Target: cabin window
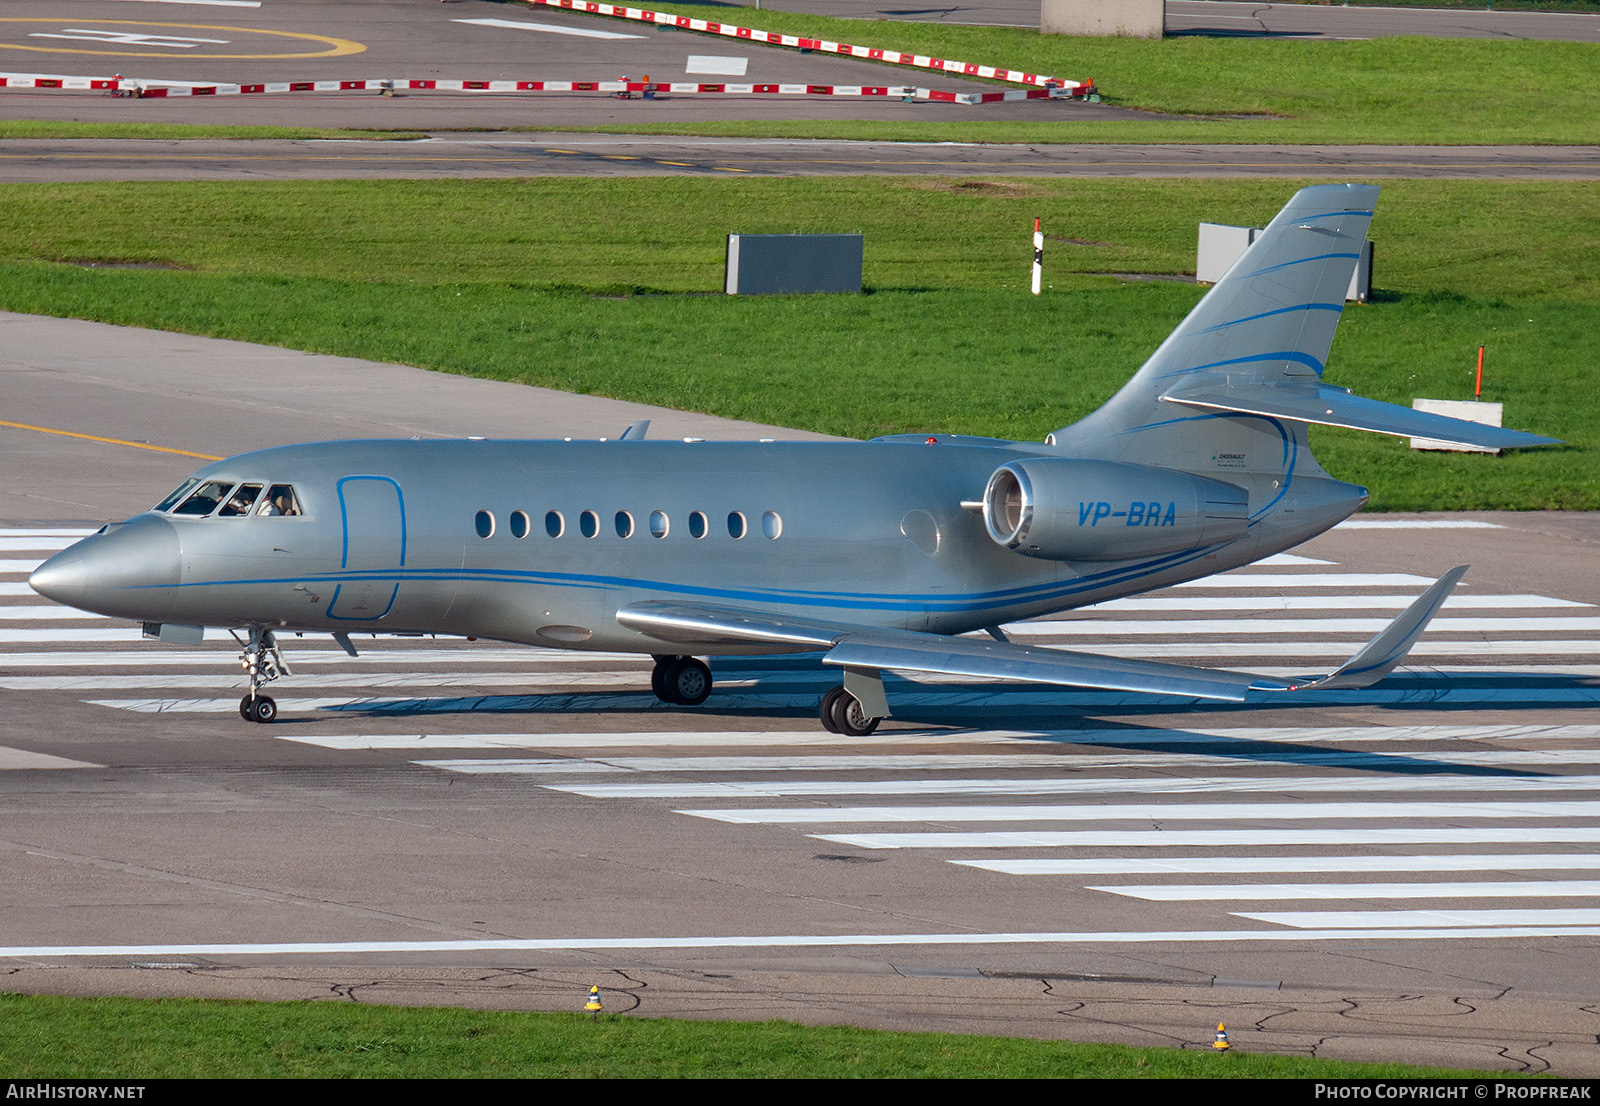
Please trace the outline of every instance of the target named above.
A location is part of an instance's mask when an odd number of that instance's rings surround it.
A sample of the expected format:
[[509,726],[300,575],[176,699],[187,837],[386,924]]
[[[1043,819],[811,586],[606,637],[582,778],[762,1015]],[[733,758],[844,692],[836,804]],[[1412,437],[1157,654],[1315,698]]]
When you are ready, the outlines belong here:
[[617,535],[622,538],[630,538],[634,531],[634,521],[632,515],[626,511],[618,511],[615,516],[614,523]]
[[212,481],[203,484],[198,488],[175,509],[174,514],[193,516],[205,516],[211,514],[227,497],[233,485],[230,481]]
[[258,516],[299,516],[303,512],[291,485],[270,485],[265,499],[256,512]]
[[564,517],[559,511],[551,510],[545,515],[545,526],[548,535],[553,538],[558,538],[562,536],[565,528]]
[[520,539],[526,537],[530,528],[529,517],[526,512],[519,510],[512,513],[508,519],[510,530],[515,537]]
[[187,495],[199,482],[198,478],[189,478],[178,488],[166,497],[151,510],[158,512],[167,511]]
[[729,535],[735,539],[741,539],[747,534],[747,525],[745,517],[742,512],[734,511],[728,515],[727,523]]
[[218,512],[219,517],[249,516],[255,503],[262,491],[264,485],[256,484],[241,484]]
[[649,529],[654,538],[665,538],[668,534],[670,527],[668,516],[660,510],[652,512],[649,518]]
[[585,538],[594,538],[598,532],[598,514],[592,510],[584,510],[580,516],[580,531]]
[[489,510],[479,510],[475,517],[475,526],[478,537],[487,539],[492,536],[495,531],[495,517]]
[[780,515],[773,511],[768,511],[763,514],[762,522],[763,532],[768,539],[774,540],[780,537],[783,529],[783,523]]
[[694,539],[703,539],[708,531],[708,522],[707,517],[702,511],[694,511],[689,515],[688,522],[689,532]]

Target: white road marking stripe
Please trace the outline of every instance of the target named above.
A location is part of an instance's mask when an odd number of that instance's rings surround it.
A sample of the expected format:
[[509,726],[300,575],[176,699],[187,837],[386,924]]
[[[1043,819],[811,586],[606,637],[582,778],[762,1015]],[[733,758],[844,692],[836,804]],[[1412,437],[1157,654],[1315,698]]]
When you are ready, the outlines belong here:
[[[499,649],[464,646],[458,649],[409,648],[356,642],[361,654],[353,659],[337,648],[290,640],[283,644],[286,655],[296,670],[305,665],[344,665],[362,667],[381,665],[400,667],[441,664],[477,665],[488,664],[606,663],[648,666],[650,658],[642,655],[549,650],[531,647]],[[0,654],[0,668],[78,668],[124,666],[143,668],[155,666],[221,666],[240,669],[239,653],[225,646],[209,651],[185,651],[151,641],[148,648],[142,650],[61,652],[25,652]]]
[[1021,796],[1025,795],[1176,794],[1206,793],[1391,792],[1600,791],[1600,776],[1553,776],[1538,774],[1519,777],[1441,776],[1392,778],[1346,777],[1217,777],[1130,779],[991,779],[836,781],[825,780],[689,783],[548,785],[549,789],[598,798],[652,798],[685,799],[728,797],[813,797],[851,795],[920,796],[953,794]]
[[1426,587],[1434,582],[1432,578],[1417,575],[1393,573],[1356,573],[1260,574],[1236,571],[1173,585],[1174,589],[1205,589],[1224,588],[1235,589],[1326,588],[1332,590],[1355,587]]
[[811,834],[814,839],[871,849],[1069,848],[1312,847],[1347,846],[1479,845],[1499,843],[1558,844],[1600,844],[1600,827],[1512,827],[1491,825],[1478,827],[1425,827],[1352,829],[1346,828],[1152,831],[1049,831],[884,833],[870,834]]
[[1179,902],[1202,901],[1275,901],[1348,899],[1515,898],[1600,897],[1600,880],[1549,881],[1527,880],[1511,882],[1292,884],[1270,885],[1105,885],[1086,888],[1149,901]]
[[[1415,595],[1368,595],[1346,596],[1298,595],[1266,595],[1262,596],[1172,597],[1143,597],[1116,599],[1082,608],[1085,612],[1127,611],[1131,612],[1162,611],[1370,609],[1402,610],[1416,600]],[[1593,607],[1589,603],[1532,595],[1451,595],[1444,604],[1444,608],[1467,609],[1525,609]]]
[[[339,750],[393,750],[416,752],[475,749],[569,749],[675,747],[772,747],[815,746],[860,749],[865,739],[830,734],[814,726],[803,731],[625,732],[596,734],[303,735],[290,733],[272,735],[280,739]],[[870,739],[871,745],[929,745],[1014,744],[1014,737],[974,735],[955,730],[933,731],[880,732]],[[1543,787],[1553,777],[1539,776]]]
[[1404,927],[1430,927],[1579,926],[1600,925],[1600,909],[1569,908],[1560,909],[1361,911],[1234,913],[1237,917],[1308,929],[1368,929]]
[[104,766],[47,754],[0,746],[0,771],[15,770],[98,768]]
[[932,806],[752,808],[748,809],[682,809],[675,813],[734,824],[933,823],[942,822],[975,823],[1006,822],[1150,821],[1154,822],[1350,820],[1600,818],[1600,801],[1532,802],[1453,802],[1215,803],[1172,803],[1164,804]]
[[12,527],[10,528],[0,528],[0,538],[36,537],[40,536],[81,538],[96,533],[98,528],[48,527],[35,528],[23,527]]
[[147,2],[234,7],[257,8],[261,7],[261,0],[121,0],[121,2]]
[[[430,653],[395,643],[396,639],[380,639],[378,643],[356,641],[361,656],[353,658],[320,642],[287,639],[283,643],[292,663],[400,663],[416,653],[415,663],[515,663],[534,662],[589,663],[601,661],[649,663],[645,655],[553,650],[534,647],[484,648],[480,646]],[[1272,641],[1096,642],[1094,652],[1112,656],[1157,659],[1189,658],[1215,668],[1214,660],[1225,657],[1305,657],[1311,662],[1331,656],[1342,660],[1354,654],[1365,642],[1353,641]],[[1410,657],[1481,657],[1508,659],[1524,656],[1584,656],[1600,654],[1600,641],[1579,639],[1432,641],[1425,639],[1412,649]],[[83,666],[130,663],[216,663],[237,664],[237,654],[224,646],[210,653],[183,652],[151,642],[148,649],[135,652],[25,653],[0,654],[0,666],[26,667],[30,656],[81,657]],[[41,645],[142,640],[139,628],[0,629],[0,643]],[[751,658],[713,657],[716,670],[751,662]],[[169,662],[157,661],[157,657],[194,658]],[[70,659],[39,663],[71,666]],[[1052,644],[1034,640],[1032,647],[1051,648]]]
[[0,551],[10,551],[61,550],[77,542],[80,538],[73,536],[60,536],[38,535],[25,537],[0,537]]
[[[1441,915],[1396,911],[1397,928],[1363,932],[1357,937],[1346,929],[1306,930],[1095,931],[893,934],[855,934],[646,937],[594,937],[480,940],[212,943],[179,943],[136,945],[0,946],[0,957],[18,958],[309,955],[381,953],[523,951],[747,948],[1035,945],[1235,943],[1300,943],[1308,941],[1484,939],[1497,938],[1518,939],[1571,936],[1600,936],[1600,924],[1550,924],[1469,928],[1440,925]],[[1404,919],[1429,917],[1432,928],[1400,928]],[[1563,914],[1581,912],[1525,912]]]
[[[1239,766],[1243,750],[1233,754],[1170,754],[1135,751],[1121,755],[1031,754],[968,754],[820,756],[623,757],[605,758],[603,765],[608,771],[672,772],[773,772],[851,770],[915,771],[980,770],[999,768],[1050,768],[1058,770],[1198,767]],[[1557,750],[1393,753],[1330,751],[1302,752],[1278,750],[1265,757],[1275,764],[1303,764],[1336,767],[1408,769],[1407,779],[1427,779],[1414,774],[1419,766],[1553,767],[1574,764],[1600,764],[1600,750]],[[415,761],[420,765],[476,774],[522,774],[568,770],[566,766],[603,762],[574,760],[529,760],[519,759],[459,759]],[[229,702],[230,709],[237,709],[236,701]],[[1253,757],[1248,766],[1258,767]]]
[[[935,742],[985,744],[1055,744],[1180,745],[1263,742],[1296,744],[1358,742],[1567,741],[1598,742],[1600,726],[1505,725],[1501,726],[1367,726],[1307,728],[1127,729],[1045,731],[1039,730],[975,730],[879,731],[869,738],[850,738],[843,743],[858,748],[866,744]],[[583,733],[328,735],[277,734],[282,739],[341,749],[364,748],[420,749],[521,747],[530,749],[647,746],[811,743],[813,737],[834,744],[834,738],[813,727],[798,731],[654,732]],[[1106,783],[1147,783],[1164,786],[1187,786],[1191,777],[1142,781],[1075,781],[1088,785]],[[1063,756],[1076,768],[1083,760],[1078,755],[1049,756],[1048,764],[1061,765]],[[1403,790],[1415,786],[1414,776],[1393,781]],[[1384,782],[1349,776],[1364,786],[1382,786]],[[1491,783],[1495,777],[1474,776],[1463,778]],[[1547,785],[1554,778],[1539,776]]]
[[0,573],[31,573],[44,562],[40,559],[0,559]]
[[[1281,633],[1375,634],[1388,627],[1389,619],[1255,619],[1243,618],[1228,620],[1177,619],[1136,621],[1132,620],[1057,620],[1009,624],[1003,629],[1012,637],[1050,636],[1073,637],[1154,635],[1175,636]],[[1600,633],[1600,616],[1477,618],[1438,616],[1430,624],[1429,630],[1443,633],[1578,632]]]
[[641,39],[645,36],[586,28],[573,27],[533,22],[514,21],[494,18],[482,18],[478,19],[453,19],[452,22],[499,28],[529,30],[571,36],[610,40]]
[[[504,673],[469,671],[444,673],[374,672],[295,674],[295,688],[339,687],[368,688],[514,687],[532,690],[549,687],[617,687],[641,690],[649,683],[645,672],[614,673],[561,671]],[[217,689],[219,684],[243,686],[243,673],[228,677],[206,674],[39,676],[0,676],[0,690],[133,690],[157,688],[194,688]],[[720,687],[736,687],[750,681],[728,679],[717,681]]]
[[[1415,705],[1421,696],[1432,707],[1587,705],[1600,702],[1600,687],[1521,686],[1489,687],[1462,684],[1452,687],[1416,687],[1397,677],[1385,685],[1367,689],[1261,693],[1250,700],[1255,705]],[[398,713],[617,709],[660,705],[653,695],[629,696],[626,691],[576,690],[521,695],[495,694],[385,698],[344,697],[279,699],[280,713],[295,710],[336,710]],[[901,707],[940,708],[994,706],[1014,708],[1108,708],[1158,705],[1174,706],[1201,701],[1148,693],[1108,693],[1074,690],[1022,691],[1009,684],[972,685],[948,692],[895,690],[893,701]],[[780,709],[815,710],[819,695],[748,689],[717,694],[710,702],[714,708],[725,710]],[[237,702],[226,699],[160,699],[87,699],[97,705],[141,712],[224,713],[234,709]]]
[[1483,521],[1455,519],[1417,519],[1369,517],[1349,519],[1339,524],[1338,529],[1503,529],[1503,525]]
[[1250,567],[1273,566],[1306,565],[1331,565],[1337,563],[1319,559],[1285,553],[1281,553],[1268,556],[1252,563]]
[[[420,673],[392,659],[385,663],[401,670],[393,672],[347,670],[331,657],[322,661],[334,670],[314,673],[296,672],[292,689],[333,688],[371,689],[512,688],[535,692],[551,688],[605,688],[642,689],[649,681],[644,668],[628,671],[537,670],[496,672],[470,668],[457,671]],[[127,673],[0,677],[0,690],[94,690],[209,689],[238,686],[243,676],[179,672],[162,674]],[[1468,681],[1501,681],[1513,676],[1579,677],[1600,675],[1600,665],[1566,664],[1545,665],[1505,665],[1472,668],[1400,667],[1390,679],[1395,682],[1408,678],[1447,679],[1456,682],[1455,693],[1466,694]],[[820,667],[814,670],[771,670],[723,671],[716,676],[715,687],[723,692],[744,689],[760,693],[782,687],[817,685],[817,696],[840,681],[836,672]],[[918,673],[912,679],[913,686],[982,686],[982,681],[962,676]],[[1255,665],[1247,670],[1259,676],[1287,678],[1303,675],[1307,665],[1286,667]],[[910,702],[903,695],[895,694],[894,702]],[[298,668],[303,659],[291,656],[292,663]],[[1394,682],[1388,690],[1398,691],[1400,685]],[[230,667],[239,669],[236,657]],[[1057,694],[1074,694],[1069,688]]]
[[65,621],[85,619],[101,619],[107,616],[61,606],[51,603],[42,603],[31,606],[0,606],[0,620],[19,621],[44,620],[56,620]]
[[1523,872],[1546,870],[1600,870],[1600,854],[1516,854],[1512,853],[1405,856],[1180,857],[1154,858],[1132,858],[957,860],[952,863],[1012,875],[1052,875],[1259,874],[1327,872],[1433,872],[1488,871]]

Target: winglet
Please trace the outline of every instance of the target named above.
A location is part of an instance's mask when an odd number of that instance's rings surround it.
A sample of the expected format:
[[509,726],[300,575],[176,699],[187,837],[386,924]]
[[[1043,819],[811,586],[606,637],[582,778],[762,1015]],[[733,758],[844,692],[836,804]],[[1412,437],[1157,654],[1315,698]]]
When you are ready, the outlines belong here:
[[1443,575],[1386,628],[1336,671],[1324,677],[1311,677],[1282,684],[1257,683],[1253,688],[1264,690],[1317,690],[1367,687],[1384,678],[1403,660],[1469,567],[1459,565]]

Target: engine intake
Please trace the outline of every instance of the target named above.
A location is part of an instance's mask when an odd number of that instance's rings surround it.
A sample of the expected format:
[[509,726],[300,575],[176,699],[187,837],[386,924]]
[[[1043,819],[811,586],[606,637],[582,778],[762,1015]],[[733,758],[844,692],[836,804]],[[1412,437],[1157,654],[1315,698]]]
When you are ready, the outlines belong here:
[[1040,457],[1008,462],[990,476],[983,498],[983,518],[992,540],[1023,555],[1054,560],[1115,560],[1187,550],[1234,539],[1244,534],[1248,521],[1247,489],[1222,481],[1161,468],[1127,463],[1069,458]]

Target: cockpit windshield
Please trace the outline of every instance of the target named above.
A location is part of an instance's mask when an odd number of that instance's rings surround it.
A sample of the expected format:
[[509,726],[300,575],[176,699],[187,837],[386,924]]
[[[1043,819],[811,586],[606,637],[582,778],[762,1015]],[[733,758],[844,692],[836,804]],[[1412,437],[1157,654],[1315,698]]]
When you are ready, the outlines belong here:
[[264,482],[248,482],[236,484],[231,480],[215,480],[203,482],[197,478],[191,478],[152,509],[190,517],[234,517],[301,516],[304,512],[293,486],[286,484],[268,484]]
[[221,502],[225,501],[233,486],[232,481],[209,481],[199,487],[172,512],[177,515],[204,516],[211,514]]
[[198,478],[191,477],[151,509],[155,512],[164,512],[168,510],[189,493],[199,482]]

